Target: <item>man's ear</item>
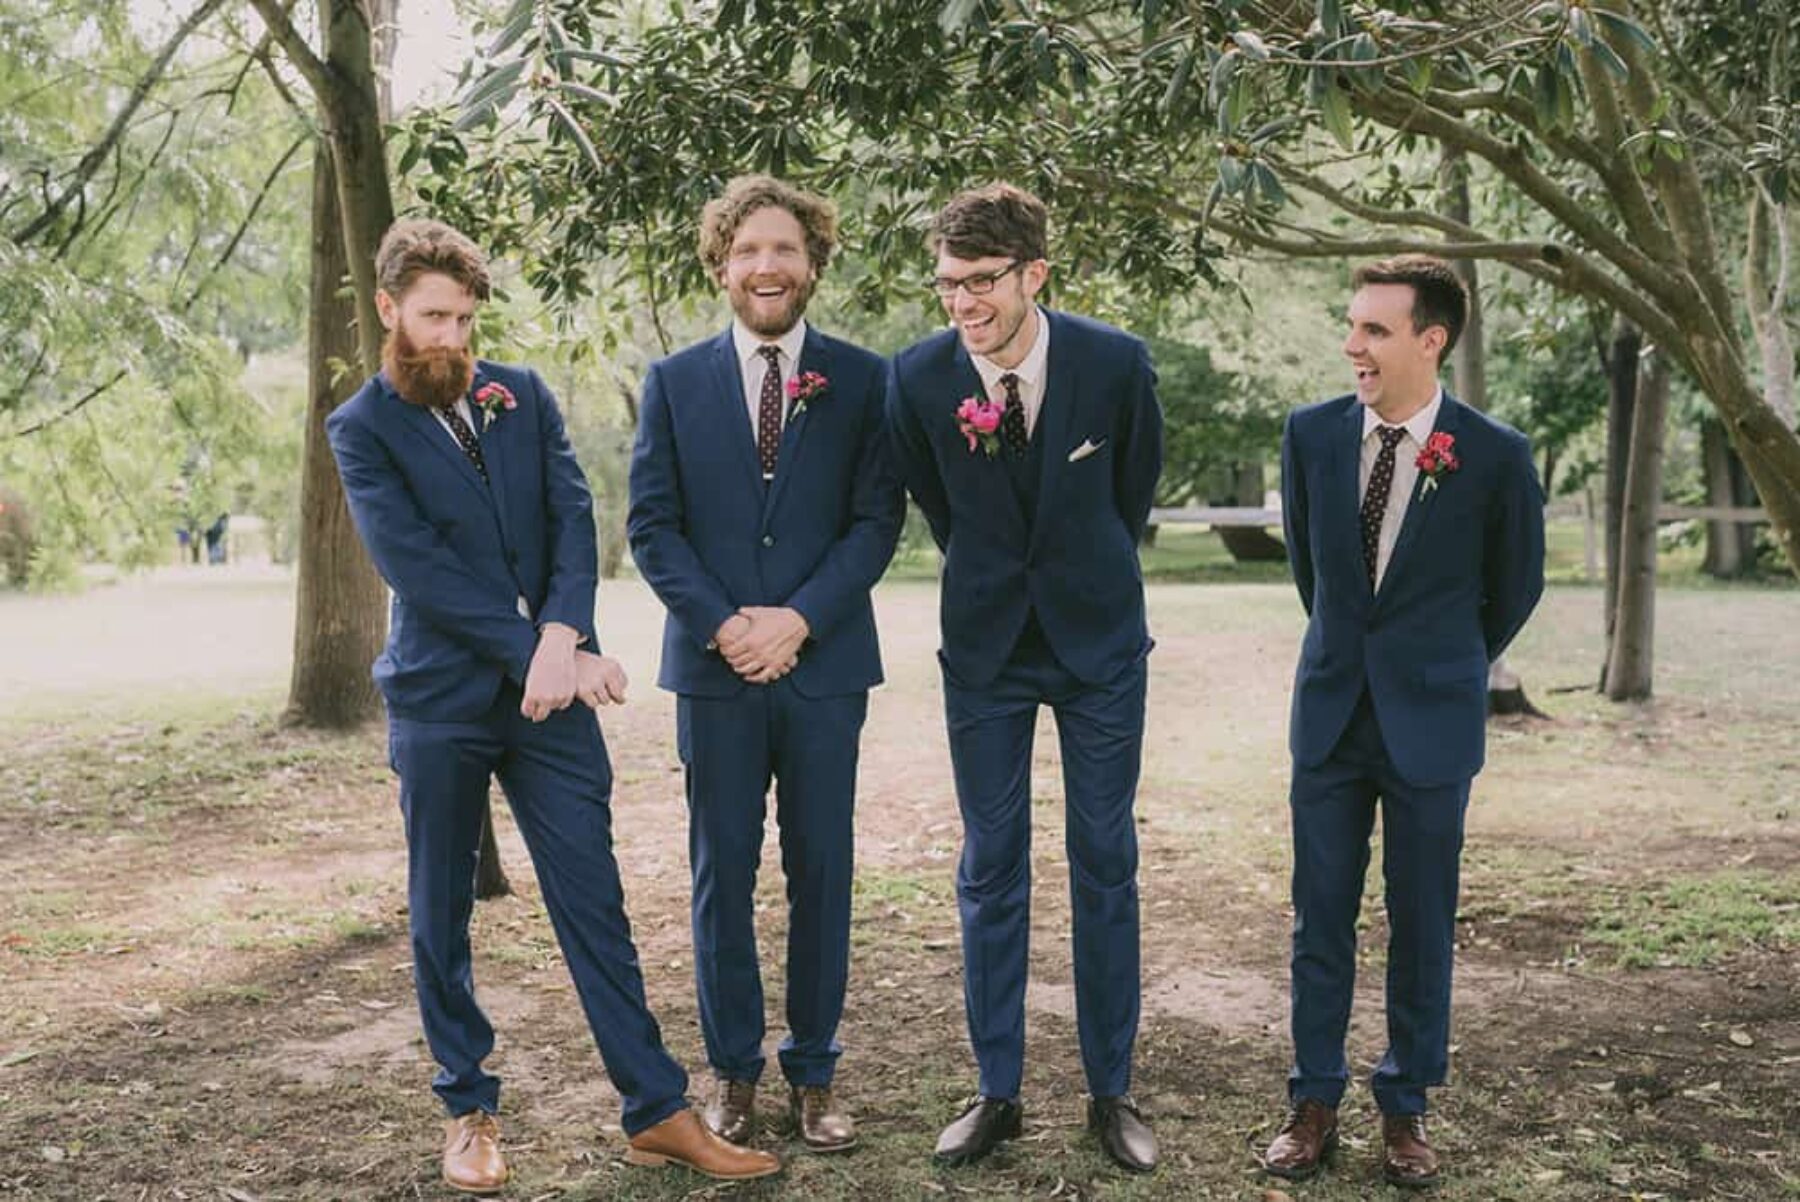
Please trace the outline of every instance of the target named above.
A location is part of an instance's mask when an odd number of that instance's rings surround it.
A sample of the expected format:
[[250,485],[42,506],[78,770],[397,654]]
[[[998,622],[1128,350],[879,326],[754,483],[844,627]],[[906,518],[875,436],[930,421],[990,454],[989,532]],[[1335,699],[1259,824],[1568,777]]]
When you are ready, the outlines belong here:
[[378,314],[384,328],[391,331],[394,327],[398,318],[398,303],[386,290],[378,290],[375,297]]
[[1421,334],[1421,341],[1440,363],[1445,356],[1445,348],[1448,342],[1448,329],[1441,325],[1430,325]]
[[1049,263],[1043,259],[1036,259],[1028,262],[1020,268],[1022,287],[1027,298],[1033,298],[1043,287],[1047,281],[1049,269]]

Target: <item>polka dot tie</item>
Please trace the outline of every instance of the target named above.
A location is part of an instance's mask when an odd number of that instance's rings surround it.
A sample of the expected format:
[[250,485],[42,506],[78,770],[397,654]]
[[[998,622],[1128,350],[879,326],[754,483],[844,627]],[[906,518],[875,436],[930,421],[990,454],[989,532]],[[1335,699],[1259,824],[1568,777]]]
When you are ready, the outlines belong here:
[[1000,427],[1001,442],[1010,453],[1022,456],[1026,453],[1029,435],[1027,430],[1024,411],[1019,389],[1019,377],[1014,373],[1008,372],[1000,377],[1000,382],[1007,394]]
[[775,346],[766,345],[759,348],[759,353],[766,359],[766,368],[760,391],[757,426],[757,445],[762,474],[765,480],[772,478],[777,460],[781,435],[782,391],[779,363],[780,349]]
[[485,482],[489,478],[479,443],[473,430],[460,413],[456,405],[452,404],[438,410],[445,420],[457,442]]
[[1381,531],[1389,500],[1395,470],[1397,445],[1405,433],[1404,427],[1381,426],[1377,431],[1382,443],[1374,464],[1360,512],[1364,560],[1371,585],[1376,583]]

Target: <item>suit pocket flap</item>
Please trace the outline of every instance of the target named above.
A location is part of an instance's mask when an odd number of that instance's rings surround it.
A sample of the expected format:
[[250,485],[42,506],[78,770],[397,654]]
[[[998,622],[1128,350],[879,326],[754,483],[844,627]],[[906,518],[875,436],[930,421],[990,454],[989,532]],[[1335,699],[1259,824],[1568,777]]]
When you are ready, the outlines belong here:
[[1489,672],[1489,663],[1484,656],[1426,665],[1420,668],[1418,675],[1421,682],[1427,684],[1445,684],[1460,683],[1474,679],[1485,680]]

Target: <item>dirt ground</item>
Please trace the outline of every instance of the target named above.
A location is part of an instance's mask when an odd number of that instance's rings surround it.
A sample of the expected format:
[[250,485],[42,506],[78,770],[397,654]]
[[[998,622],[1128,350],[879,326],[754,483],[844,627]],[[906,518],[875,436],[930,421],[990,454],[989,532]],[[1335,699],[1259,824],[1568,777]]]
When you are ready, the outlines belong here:
[[[378,730],[334,738],[275,728],[291,636],[291,583],[278,573],[174,571],[61,600],[0,599],[0,1197],[90,1200],[439,1198],[435,1101],[410,989],[399,822]],[[1301,616],[1287,585],[1153,586],[1151,713],[1141,797],[1144,1011],[1135,1089],[1163,1144],[1159,1173],[1129,1180],[1106,1164],[1085,1132],[1069,967],[1066,869],[1053,727],[1039,727],[1026,1137],[977,1168],[940,1172],[928,1163],[935,1134],[974,1085],[963,1027],[952,872],[959,841],[936,679],[935,589],[899,583],[877,593],[890,683],[873,697],[862,759],[854,961],[839,1080],[865,1138],[847,1157],[807,1157],[777,1121],[762,1142],[790,1156],[784,1177],[741,1188],[624,1166],[616,1103],[585,1031],[518,838],[502,815],[503,854],[518,894],[477,908],[477,980],[501,1039],[495,1058],[516,1199],[1057,1197],[1275,1199],[1254,1160],[1279,1117],[1286,1064],[1286,702]],[[1800,594],[1743,590],[1667,592],[1659,610],[1658,701],[1620,709],[1586,692],[1599,657],[1598,595],[1554,589],[1513,656],[1550,721],[1497,724],[1470,816],[1451,1086],[1435,1095],[1435,1135],[1450,1164],[1441,1199],[1800,1199],[1800,866]],[[640,585],[602,587],[601,636],[634,675],[633,702],[603,720],[616,767],[615,834],[650,995],[672,1049],[704,1085],[686,916],[685,828],[670,699],[652,688],[659,610]],[[1346,1146],[1331,1173],[1288,1194],[1322,1201],[1382,1197],[1374,1107],[1359,1082],[1345,1102]],[[1381,1050],[1382,916],[1372,872],[1352,1058],[1366,1070]],[[781,879],[770,834],[759,896],[772,1043],[780,1038]]]

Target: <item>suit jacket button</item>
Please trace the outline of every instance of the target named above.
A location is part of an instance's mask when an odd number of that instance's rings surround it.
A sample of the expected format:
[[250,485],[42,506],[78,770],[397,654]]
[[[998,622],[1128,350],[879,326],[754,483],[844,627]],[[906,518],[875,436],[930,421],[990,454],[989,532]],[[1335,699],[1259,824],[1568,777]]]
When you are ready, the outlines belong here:
[[776,540],[772,534],[765,534],[762,538],[761,543],[765,548],[774,546]]

